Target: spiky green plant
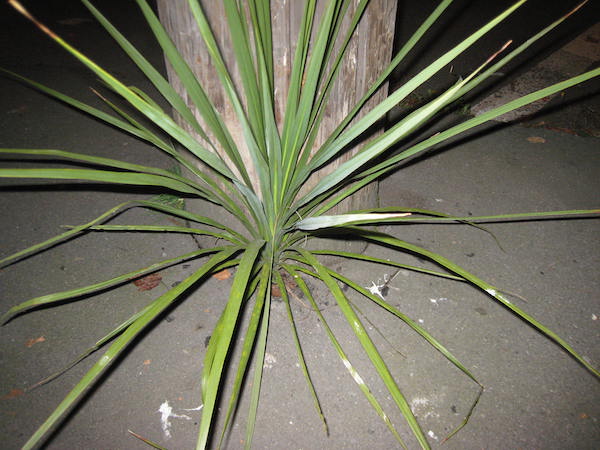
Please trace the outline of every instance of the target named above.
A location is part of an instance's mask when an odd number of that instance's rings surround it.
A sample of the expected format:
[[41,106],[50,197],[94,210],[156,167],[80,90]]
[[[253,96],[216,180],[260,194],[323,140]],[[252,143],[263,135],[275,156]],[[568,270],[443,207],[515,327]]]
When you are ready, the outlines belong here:
[[[384,223],[430,222],[466,222],[470,224],[492,220],[521,220],[598,214],[598,210],[557,211],[475,217],[450,217],[438,212],[401,208],[372,209],[331,216],[326,212],[369,183],[396,169],[404,161],[455,135],[512,110],[600,75],[598,68],[520,98],[391,154],[390,148],[468,92],[563,21],[570,13],[548,26],[502,58],[496,54],[474,72],[416,110],[364,146],[360,151],[305,192],[303,188],[311,174],[340,155],[391,109],[525,2],[519,1],[425,68],[360,119],[351,124],[351,120],[452,1],[443,0],[394,57],[391,63],[319,149],[311,149],[344,51],[369,1],[360,0],[347,35],[340,36],[340,23],[350,4],[349,0],[329,0],[317,25],[315,15],[316,0],[306,0],[292,68],[287,106],[282,124],[275,122],[270,0],[243,2],[225,0],[224,5],[243,86],[243,100],[233,83],[202,9],[196,0],[188,2],[227,95],[237,115],[258,181],[254,184],[226,125],[145,0],[136,0],[206,126],[205,131],[176,91],[88,0],[81,0],[149,79],[170,104],[204,140],[200,142],[185,131],[144,92],[125,85],[32,17],[16,0],[9,2],[97,75],[113,91],[161,131],[153,131],[115,105],[106,101],[116,114],[111,115],[14,73],[4,72],[45,93],[154,145],[187,170],[187,176],[157,168],[58,150],[0,149],[3,154],[47,156],[94,165],[98,169],[0,169],[0,177],[78,180],[158,187],[215,203],[237,219],[244,231],[238,232],[215,219],[155,200],[122,203],[91,221],[1,260],[3,266],[90,230],[158,231],[217,236],[219,245],[180,256],[96,284],[31,299],[10,309],[2,318],[2,323],[39,305],[49,305],[106,289],[190,258],[206,258],[204,264],[188,278],[159,297],[100,340],[86,355],[111,342],[105,352],[25,445],[25,449],[37,445],[98,378],[166,308],[208,276],[227,267],[237,267],[228,300],[215,327],[206,352],[201,380],[203,409],[197,448],[205,448],[209,442],[226,371],[236,371],[221,438],[227,430],[253,355],[254,369],[246,444],[251,445],[268,335],[272,285],[278,286],[289,309],[283,274],[291,275],[313,307],[339,357],[371,405],[397,439],[404,446],[394,425],[351,362],[317,306],[302,276],[317,278],[327,287],[422,449],[430,446],[390,370],[365,329],[356,309],[339,286],[340,281],[406,323],[477,384],[472,374],[449,351],[417,323],[378,296],[322,263],[316,256],[327,255],[379,263],[471,283],[551,339],[594,374],[600,374],[564,340],[504,297],[502,291],[437,253],[363,226]],[[448,271],[442,273],[355,253],[306,249],[304,241],[336,226],[364,241],[423,256]],[[149,208],[199,224],[200,228],[103,225],[117,214],[133,207]],[[239,361],[231,361],[234,334],[241,332],[240,317],[243,310],[251,311]],[[299,361],[316,400],[302,351],[298,351]],[[338,37],[343,42],[337,55],[333,47]],[[299,347],[292,315],[290,322]]]

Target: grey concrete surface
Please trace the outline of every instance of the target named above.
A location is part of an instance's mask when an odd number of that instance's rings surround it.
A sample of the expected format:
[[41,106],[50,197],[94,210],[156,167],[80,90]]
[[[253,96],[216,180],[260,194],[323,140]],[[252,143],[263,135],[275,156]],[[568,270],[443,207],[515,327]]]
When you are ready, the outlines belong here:
[[[484,294],[467,285],[372,265],[335,261],[333,265],[365,287],[393,276],[385,299],[424,326],[462,361],[486,388],[468,426],[442,446],[441,439],[461,422],[476,394],[476,386],[399,321],[361,299],[352,297],[371,323],[369,329],[434,448],[461,449],[598,449],[600,441],[600,387],[597,379],[555,345]],[[598,137],[517,124],[492,124],[440,148],[382,181],[380,191],[381,206],[402,205],[466,215],[598,207],[600,199]],[[128,434],[130,429],[172,450],[194,448],[200,415],[200,375],[205,344],[226,300],[230,280],[209,279],[160,319],[86,397],[46,444],[49,449],[140,449],[148,447]],[[596,367],[600,364],[599,223],[592,218],[487,225],[502,245],[502,250],[488,233],[460,225],[413,225],[382,227],[384,231],[440,253],[501,288],[517,293],[528,301],[513,297],[514,302],[567,340]],[[130,283],[88,298],[22,315],[0,328],[0,433],[3,449],[19,449],[100,355],[95,354],[53,382],[21,395],[20,391],[61,368],[106,333],[192,271],[199,261],[162,271],[162,284],[143,293]],[[391,449],[399,446],[366,401],[336,355],[314,313],[296,301],[292,303],[307,361],[329,425],[330,435],[324,433],[296,358],[283,303],[273,302],[268,355],[254,445],[258,449]],[[91,233],[0,270],[0,311],[35,296],[81,286],[193,250],[196,242],[185,236]],[[90,119],[15,82],[0,77],[0,147],[55,148],[106,156],[167,168],[170,162],[149,146]],[[0,257],[62,232],[61,225],[84,223],[124,200],[150,198],[155,192],[77,183],[28,183],[3,180],[0,197],[1,222]],[[16,15],[4,9],[0,15],[1,66],[98,105],[88,86],[98,86],[94,77]],[[47,23],[128,82],[151,92],[150,86],[76,3],[62,0],[38,11]],[[375,381],[366,359],[330,295],[316,283],[309,280],[318,302],[350,357],[387,410],[410,449],[418,447],[381,385]],[[106,2],[109,14],[159,66],[162,59],[129,2]],[[550,117],[540,113],[539,121],[567,120],[566,128],[598,106],[592,83],[586,112],[569,105]],[[134,209],[115,219],[121,223],[165,224],[163,215]],[[246,397],[226,443],[232,449],[243,447]],[[409,263],[428,264],[416,258],[370,245],[366,252]],[[173,409],[169,439],[162,428],[159,408],[166,400]],[[3,168],[23,165],[3,157]],[[29,160],[27,167],[43,163]]]

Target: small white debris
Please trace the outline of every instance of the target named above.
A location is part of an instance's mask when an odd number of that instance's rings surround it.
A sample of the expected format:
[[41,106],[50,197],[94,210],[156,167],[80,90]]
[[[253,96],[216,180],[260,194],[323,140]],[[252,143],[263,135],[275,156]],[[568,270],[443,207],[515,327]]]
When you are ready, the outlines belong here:
[[438,298],[431,298],[429,299],[431,303],[438,304],[438,302],[444,302],[448,300],[449,299],[445,297],[442,297]]
[[267,369],[271,369],[273,366],[277,361],[276,357],[273,355],[267,352],[265,354],[263,368]]
[[414,399],[413,397],[411,404],[412,402],[413,407],[424,406],[428,405],[430,400],[424,397],[415,397]]
[[444,200],[440,198],[435,198],[435,201],[438,202],[443,202]]
[[[430,417],[440,417],[436,412],[431,410],[429,407],[432,403],[435,403],[435,398],[432,402],[430,399],[423,397],[414,397],[411,402],[411,411],[415,414],[419,415],[422,419],[426,419]],[[437,439],[437,437],[434,438]]]
[[594,321],[598,320],[598,316],[596,314],[592,314],[591,317],[593,321]]
[[383,284],[376,284],[375,282],[371,281],[372,285],[368,287],[367,288],[372,295],[376,295],[380,297],[381,299],[385,300],[381,290],[384,286],[385,288],[385,283]]
[[162,403],[157,411],[161,413],[161,424],[165,438],[170,440],[171,436],[170,429],[171,425],[170,418],[180,418],[188,420],[191,420],[190,416],[174,414],[172,408],[167,401]]
[[422,319],[418,319],[418,322],[421,324],[425,323],[424,322],[424,320]]
[[428,436],[433,439],[438,440],[438,438],[432,430],[429,430],[427,433]]
[[410,410],[414,413],[412,414],[416,414],[424,408],[429,404],[429,399],[428,399],[424,397],[414,397],[410,403]]
[[199,407],[187,409],[182,409],[185,411],[198,411],[202,409],[203,408],[203,404],[202,403]]

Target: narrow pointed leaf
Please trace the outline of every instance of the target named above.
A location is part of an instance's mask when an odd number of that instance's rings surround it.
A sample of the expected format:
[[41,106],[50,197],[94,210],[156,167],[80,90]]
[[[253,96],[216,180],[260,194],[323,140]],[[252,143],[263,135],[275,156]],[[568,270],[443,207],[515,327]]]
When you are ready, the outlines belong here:
[[600,378],[600,372],[594,367],[584,358],[575,351],[568,343],[554,332],[521,309],[506,299],[499,289],[476,276],[444,257],[440,255],[420,247],[385,234],[362,230],[358,233],[367,240],[407,250],[421,255],[435,262],[462,277],[495,299],[549,338],[556,343],[591,372],[596,376]]
[[204,132],[192,113],[183,100],[169,83],[148,61],[92,4],[87,0],[81,0],[84,5],[115,40],[140,69],[171,105],[197,132],[204,135]]
[[285,282],[279,272],[275,272],[275,278],[283,300],[285,304],[288,317],[297,353],[299,363],[311,394],[313,398],[313,402],[324,427],[325,434],[329,435],[328,427],[321,406],[318,396],[308,369],[300,341],[289,299]]
[[368,214],[344,214],[338,215],[310,217],[299,221],[294,224],[294,228],[305,231],[311,231],[321,229],[348,225],[351,224],[370,224],[382,222],[385,219],[392,219],[410,215],[410,213],[395,213],[385,214],[372,213]]
[[246,427],[245,449],[250,450],[252,444],[256,421],[263,373],[269,327],[271,304],[271,298],[270,291],[267,290],[263,312],[261,319],[259,335],[257,339],[254,373],[254,377],[252,382],[252,386],[248,416]]
[[341,345],[322,314],[311,293],[303,279],[299,276],[297,271],[301,271],[307,273],[321,280],[317,273],[311,272],[302,267],[285,264],[284,268],[294,279],[310,303],[313,309],[319,318],[332,344],[343,364],[375,411],[386,425],[403,448],[407,449],[405,444],[379,402],[372,393],[370,389],[348,358]]
[[264,241],[255,241],[249,244],[242,257],[235,276],[226,307],[219,321],[220,330],[217,340],[213,334],[210,345],[214,348],[214,353],[211,358],[210,368],[202,394],[204,404],[198,439],[197,448],[202,449],[206,447],[218,396],[226,359],[231,343],[242,304],[246,299],[246,287],[260,250],[264,246]]
[[298,253],[312,266],[334,296],[341,310],[379,375],[399,409],[402,413],[413,433],[422,448],[426,449],[430,448],[426,438],[412,411],[405,397],[401,392],[383,359],[370,338],[360,320],[349,304],[343,292],[324,266],[308,251],[301,249],[297,249]]
[[17,0],[10,0],[11,5],[18,9],[22,14],[33,22],[41,30],[91,70],[135,108],[177,140],[206,164],[222,175],[231,179],[236,178],[220,158],[206,149],[180,127],[167,115],[146,102],[138,95],[90,59],[85,56],[40,22],[35,19]]
[[0,317],[0,324],[4,324],[16,315],[37,307],[78,297],[110,288],[129,281],[172,265],[210,253],[214,253],[218,251],[224,250],[224,247],[214,247],[214,248],[198,250],[178,257],[164,260],[153,264],[147,267],[126,273],[108,280],[83,287],[61,292],[39,296],[19,304],[9,309],[5,314]]
[[119,172],[104,170],[78,169],[0,169],[0,178],[21,178],[32,179],[36,178],[49,179],[76,180],[95,181],[107,183],[149,186],[162,186],[179,192],[193,194],[199,194],[196,189],[184,183],[162,176],[141,173],[127,172]]
[[109,158],[93,156],[65,151],[49,149],[0,149],[0,154],[14,154],[43,156],[50,157],[50,156],[77,161],[114,168],[123,169],[132,172],[136,172],[157,175],[175,180],[181,183],[186,184],[198,191],[197,194],[204,196],[205,188],[190,180],[180,176],[170,171],[158,168],[136,164],[126,162]]
[[[549,96],[596,77],[600,76],[600,68],[597,68],[529,94],[509,102],[441,132],[430,137],[392,157],[388,158],[383,162],[376,165],[360,174],[360,177],[368,177],[372,180],[394,169],[397,164],[408,158],[430,149],[439,143],[502,115],[534,102],[542,98]],[[362,186],[367,182],[360,182]]]
[[40,444],[47,434],[79,400],[86,391],[97,381],[99,377],[120,355],[143,329],[156,319],[170,304],[200,279],[216,264],[231,257],[235,250],[226,250],[214,256],[203,266],[179,284],[155,300],[150,308],[127,328],[115,341],[98,361],[86,374],[27,442],[23,448],[29,450]]
[[[403,99],[468,48],[522,5],[527,0],[520,0],[460,43],[427,67],[370,111],[354,125],[328,146],[323,146],[310,162],[306,169],[307,174],[321,166],[331,159],[340,151],[356,139],[392,108]],[[297,181],[304,180],[304,175]]]
[[[229,428],[231,419],[239,403],[239,396],[242,384],[246,376],[247,369],[253,349],[256,343],[256,336],[261,318],[264,313],[264,307],[270,285],[271,278],[270,267],[263,265],[261,271],[259,284],[256,293],[256,299],[243,342],[243,346],[231,392],[227,410],[220,439],[219,447],[222,445],[225,435]],[[251,292],[254,289],[250,288]]]

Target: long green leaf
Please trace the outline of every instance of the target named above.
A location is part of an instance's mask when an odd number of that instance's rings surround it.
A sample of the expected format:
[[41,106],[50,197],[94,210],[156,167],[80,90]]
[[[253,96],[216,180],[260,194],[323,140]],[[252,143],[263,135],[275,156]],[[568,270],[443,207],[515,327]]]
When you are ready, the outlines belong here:
[[324,281],[315,273],[307,270],[306,268],[294,265],[284,264],[283,267],[294,279],[308,300],[323,326],[333,346],[345,367],[373,408],[392,433],[401,446],[406,449],[405,444],[391,421],[376,398],[372,393],[368,386],[348,358],[341,345],[335,336],[321,312],[305,282],[298,273],[298,271],[308,273],[312,276],[316,276],[319,280]]
[[39,444],[53,427],[59,422],[72,406],[77,403],[85,391],[96,382],[101,374],[109,367],[137,336],[141,332],[159,316],[169,305],[210,271],[217,264],[231,257],[237,249],[229,248],[215,255],[203,266],[179,284],[153,301],[152,307],[134,321],[115,341],[98,361],[77,384],[47,419],[27,442],[22,449],[28,450],[33,448]]
[[[237,92],[231,76],[227,68],[218,46],[216,40],[199,2],[192,0],[188,0],[188,4],[196,22],[201,35],[208,50],[222,85],[232,105],[239,123],[241,127],[247,149],[251,157],[256,171],[266,173],[267,157],[253,133],[250,123]],[[250,185],[249,188],[256,190],[256,186]]]
[[[106,18],[98,9],[93,6],[89,0],[81,0],[84,5],[113,38],[126,53],[129,57],[152,83],[161,94],[171,105],[194,129],[198,133],[205,137],[204,131],[189,108],[175,90],[169,83],[148,61]],[[208,141],[208,137],[204,138]]]
[[377,79],[338,126],[323,145],[323,147],[327,147],[332,141],[338,137],[343,130],[347,127],[350,122],[363,107],[369,99],[381,86],[399,64],[403,61],[406,56],[447,8],[451,4],[453,0],[443,0],[406,42],[394,57],[387,68],[381,73]]
[[397,248],[404,249],[423,256],[431,260],[462,277],[495,299],[513,312],[518,316],[555,342],[574,358],[595,375],[600,378],[600,372],[595,368],[572,348],[568,343],[554,332],[505,298],[499,289],[476,276],[444,257],[440,255],[420,247],[385,234],[371,231],[362,230],[355,228],[356,232],[363,238],[370,241]]
[[0,68],[0,72],[4,73],[15,79],[36,89],[69,105],[133,135],[140,138],[151,142],[173,156],[174,151],[163,141],[155,135],[151,133],[146,129],[142,130],[105,112],[77,100],[73,98],[39,83],[15,73],[2,68]]
[[[178,226],[156,225],[96,225],[88,228],[91,231],[114,231],[137,232],[154,232],[177,233],[184,233],[196,235],[209,236],[219,239],[229,241],[237,245],[242,245],[246,243],[232,237],[230,234],[220,233],[202,229]],[[65,226],[68,228],[71,226]]]
[[317,98],[319,85],[323,74],[324,67],[326,63],[324,60],[328,47],[329,43],[327,39],[334,25],[334,13],[340,1],[330,1],[326,6],[321,16],[321,20],[316,36],[312,45],[310,58],[305,69],[295,68],[291,70],[303,70],[303,76],[298,107],[295,117],[294,123],[290,123],[290,130],[283,130],[283,147],[287,154],[288,148],[293,149],[297,149],[302,147],[304,143],[309,129],[309,125],[312,112],[312,107]]
[[229,1],[223,2],[230,33],[232,48],[238,65],[240,77],[244,91],[249,122],[253,133],[263,154],[266,155],[263,113],[261,93],[256,76],[257,70],[250,46],[250,39],[244,15],[240,8],[239,2]]
[[190,180],[167,170],[153,167],[130,163],[114,159],[82,154],[59,150],[47,149],[11,149],[1,148],[0,154],[9,154],[30,155],[43,156],[47,157],[51,156],[98,165],[114,168],[127,170],[131,172],[136,172],[157,175],[175,180],[180,183],[186,184],[195,190],[196,194],[206,198],[208,194],[205,187],[201,186]]
[[271,19],[270,0],[258,0],[260,1],[248,2],[248,8],[251,16],[253,27],[255,45],[254,50],[260,62],[261,58],[264,62],[264,70],[259,71],[259,78],[265,76],[266,85],[270,86],[269,92],[272,101],[274,86],[273,41]]
[[282,138],[284,152],[288,152],[288,148],[292,147],[291,143],[291,135],[298,111],[303,79],[307,66],[307,60],[309,51],[311,34],[315,17],[316,0],[307,0],[304,4],[298,35],[296,39],[296,48],[292,64],[285,111]]
[[488,78],[499,71],[503,67],[517,56],[522,53],[528,48],[551,31],[584,6],[589,0],[584,0],[574,8],[560,18],[531,37],[496,63],[491,66],[480,75],[468,83],[456,94],[456,98],[460,98],[466,93],[471,91]]
[[148,186],[159,186],[168,188],[179,192],[191,194],[199,194],[196,189],[184,183],[162,176],[141,173],[129,172],[119,172],[104,170],[80,169],[59,169],[41,168],[39,169],[0,169],[0,178],[20,178],[33,179],[37,178],[48,179],[76,180],[95,181],[109,183]]
[[112,208],[95,219],[87,223],[73,228],[66,232],[51,238],[10,255],[0,260],[0,267],[13,263],[18,260],[41,251],[73,237],[90,227],[96,224],[101,223],[118,214],[124,210],[138,205],[138,202],[125,202]]
[[280,273],[275,271],[275,278],[279,289],[281,293],[282,300],[284,301],[297,353],[298,361],[305,377],[309,389],[313,398],[313,402],[324,427],[325,434],[329,435],[328,427],[321,406],[318,396],[308,369],[298,334],[298,333],[290,303],[286,285]]
[[136,320],[152,308],[154,304],[152,302],[141,310],[134,314],[111,331],[82,353],[68,364],[59,370],[41,380],[35,384],[27,388],[26,391],[30,391],[42,385],[46,384],[60,376],[83,360],[120,334]]
[[450,222],[485,223],[503,221],[526,221],[546,219],[556,219],[577,216],[583,216],[585,217],[600,214],[600,209],[593,209],[589,210],[577,210],[555,211],[520,213],[479,216],[455,217],[456,216],[438,217],[416,217],[408,213],[377,213],[328,215],[307,218],[299,221],[294,224],[294,228],[305,231],[314,231],[320,229],[353,225],[370,225],[384,223],[445,223]]
[[452,353],[416,322],[401,312],[390,304],[371,292],[350,279],[337,272],[330,269],[330,274],[340,281],[369,299],[397,317],[407,324],[437,350],[454,365],[481,387],[481,385],[474,376]]
[[[250,184],[249,178],[240,154],[232,137],[219,114],[191,69],[177,49],[151,8],[145,0],[136,0],[161,47],[182,84],[185,86],[186,92],[225,152],[240,173],[245,183]],[[202,130],[201,136],[218,152],[217,148],[213,145],[210,139]]]
[[458,281],[466,281],[463,277],[414,266],[400,263],[394,261],[389,259],[384,259],[364,254],[324,249],[319,250],[311,250],[311,253],[318,255],[325,255],[338,256],[343,258],[359,260],[381,264],[403,269],[417,272]]
[[429,445],[407,401],[401,392],[383,359],[366,331],[359,318],[350,305],[344,294],[327,269],[308,251],[298,248],[296,250],[315,270],[319,277],[323,281],[334,296],[341,310],[368,356],[372,363],[388,390],[422,448],[428,449]]
[[[407,159],[432,148],[433,146],[450,138],[504,114],[543,98],[561,91],[596,77],[600,76],[600,68],[597,68],[529,94],[481,114],[475,117],[432,136],[391,157],[367,170],[361,173],[359,177],[368,177],[356,184],[358,188],[362,187],[372,180],[385,174],[396,168],[398,164]],[[342,201],[348,194],[338,196],[338,201]]]
[[[448,439],[466,425],[476,406],[484,390],[483,386],[475,377],[451,352],[415,321],[410,318],[379,297],[338,272],[328,269],[331,275],[357,292],[363,295],[400,319],[408,325],[421,336],[455,366],[466,375],[475,383],[478,385],[479,389],[478,393],[474,400],[472,405],[464,419],[446,438]],[[305,270],[305,272],[314,276],[315,274]]]
[[156,202],[144,201],[128,201],[120,204],[112,208],[91,221],[87,223],[74,227],[64,233],[51,238],[8,256],[0,260],[0,267],[10,264],[27,256],[32,255],[52,246],[69,239],[94,226],[102,223],[122,212],[130,208],[137,207],[143,207],[155,210],[196,222],[206,224],[225,231],[241,241],[245,242],[246,238],[233,230],[211,219],[193,213]]
[[254,372],[254,376],[252,386],[246,432],[245,449],[250,450],[254,433],[260,393],[262,383],[262,379],[267,342],[269,326],[271,303],[271,298],[270,291],[267,290],[261,321],[259,334],[256,345],[256,351]]
[[[239,399],[239,395],[251,355],[256,342],[256,335],[264,310],[265,301],[269,293],[271,282],[271,266],[264,264],[260,272],[260,278],[258,288],[256,292],[256,299],[243,342],[243,346],[238,365],[226,414],[218,447],[221,447],[222,442],[229,427],[231,419],[238,405]],[[250,291],[254,290],[251,287]]]
[[[333,28],[326,36],[328,40],[322,60],[318,94],[313,102],[307,127],[308,132],[301,144],[288,148],[284,160],[284,179],[286,188],[292,181],[297,168],[305,166],[309,158],[325,111],[325,105],[338,74],[349,43],[369,1],[362,0],[358,5],[346,32],[346,37],[340,45],[335,60],[330,61],[337,35],[342,24],[342,20],[349,5],[347,1],[339,4],[334,15]],[[326,78],[324,68],[330,65],[329,72]],[[292,191],[286,189],[291,196]]]
[[217,154],[211,153],[180,127],[167,115],[146,102],[138,95],[98,65],[81,53],[36,19],[16,0],[11,0],[10,3],[41,30],[91,70],[134,107],[184,146],[206,164],[224,177],[231,179],[236,179],[231,171]]
[[257,240],[249,244],[242,257],[235,276],[228,301],[224,311],[219,320],[220,328],[218,336],[213,333],[209,344],[214,350],[210,361],[204,361],[210,367],[202,395],[204,404],[198,439],[197,448],[202,450],[206,447],[218,396],[226,359],[231,343],[240,311],[243,303],[246,299],[247,284],[259,253],[265,242]]
[[46,305],[78,297],[110,288],[137,278],[143,275],[154,272],[160,269],[174,265],[190,259],[196,258],[209,253],[214,253],[225,249],[225,247],[216,247],[208,249],[203,249],[192,252],[173,258],[161,261],[144,268],[135,270],[108,280],[96,283],[86,286],[66,291],[49,294],[33,298],[12,307],[4,314],[0,318],[0,324],[4,324],[17,315],[42,305]]
[[259,178],[263,199],[269,220],[269,226],[272,230],[276,226],[275,220],[281,207],[281,199],[283,198],[284,182],[282,178],[282,150],[281,141],[275,117],[273,57],[272,52],[272,38],[270,2],[266,0],[251,2],[248,6],[250,13],[255,44],[257,86],[260,90],[261,110],[264,145],[268,163],[268,173],[259,173]]
[[400,101],[435,74],[502,21],[523,4],[527,0],[520,0],[453,48],[424,69],[374,108],[349,129],[332,142],[330,146],[323,146],[315,155],[298,178],[296,183],[301,183],[305,180],[309,173],[321,166],[331,159],[349,144],[355,140]]
[[[243,215],[234,203],[217,184],[203,173],[199,171],[197,167],[184,158],[175,150],[171,144],[166,142],[155,134],[118,108],[113,103],[109,102],[101,96],[102,100],[122,116],[126,118],[127,122],[121,120],[104,112],[36,82],[4,69],[0,68],[1,71],[22,82],[80,110],[127,132],[137,137],[145,140],[155,145],[175,159],[210,187],[205,193],[207,199],[224,207],[242,221]],[[224,184],[227,184],[223,178]]]
[[[250,39],[245,16],[239,5],[232,1],[225,1],[224,7],[229,27],[232,45],[245,95],[247,115],[250,129],[257,145],[256,150],[250,149],[258,177],[260,188],[260,194],[263,205],[260,209],[266,211],[266,217],[272,220],[264,220],[272,227],[276,208],[274,203],[272,174],[277,173],[277,158],[272,158],[280,149],[276,126],[274,122],[271,87],[268,83],[269,75],[265,73],[265,65],[264,56],[261,51],[253,59],[250,47]],[[254,29],[255,39],[260,39],[267,30]],[[260,84],[257,77],[257,71],[261,79],[264,83]],[[255,196],[250,193],[249,201]],[[261,156],[254,154],[257,150]]]

